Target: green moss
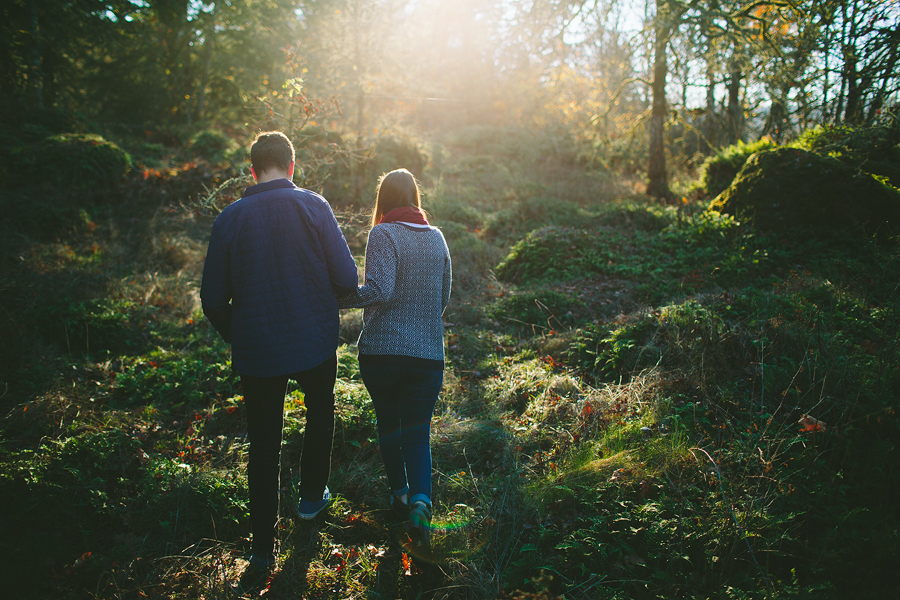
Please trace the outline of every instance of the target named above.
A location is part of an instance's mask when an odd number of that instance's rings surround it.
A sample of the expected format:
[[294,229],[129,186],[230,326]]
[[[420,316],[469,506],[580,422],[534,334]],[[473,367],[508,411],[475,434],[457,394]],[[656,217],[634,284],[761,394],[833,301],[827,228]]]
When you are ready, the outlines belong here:
[[858,127],[847,125],[822,125],[804,132],[792,146],[835,158],[855,169],[885,178],[894,187],[900,187],[900,148],[897,144],[900,139],[900,132],[896,126],[880,126]]
[[900,193],[868,174],[860,172],[838,160],[793,148],[779,148],[751,156],[729,188],[712,201],[710,209],[735,216],[738,220],[751,222],[759,228],[779,233],[822,232],[847,232],[861,228],[874,231],[885,227],[894,231],[900,224]]
[[49,137],[26,153],[25,167],[30,178],[48,179],[61,186],[89,191],[107,191],[116,189],[132,167],[132,160],[129,154],[113,143],[96,134],[62,134]]
[[751,144],[744,144],[741,140],[736,144],[721,149],[704,161],[700,168],[700,180],[702,189],[707,197],[714,197],[727,189],[747,160],[752,154],[774,148],[775,144],[767,138]]

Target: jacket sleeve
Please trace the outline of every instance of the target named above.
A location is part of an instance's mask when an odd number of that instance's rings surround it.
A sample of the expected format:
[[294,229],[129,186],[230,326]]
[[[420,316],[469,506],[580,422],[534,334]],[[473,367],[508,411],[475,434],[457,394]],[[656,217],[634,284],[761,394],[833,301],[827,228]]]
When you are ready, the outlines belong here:
[[338,300],[340,308],[353,308],[364,307],[390,301],[394,294],[398,264],[396,249],[388,236],[380,229],[376,227],[370,231],[366,248],[365,269],[366,273],[365,284],[355,291],[343,296],[339,296]]
[[203,311],[213,326],[222,336],[226,343],[231,343],[232,285],[230,271],[230,251],[221,226],[218,220],[213,227],[204,266],[201,287],[201,302]]
[[332,287],[338,296],[350,292],[358,286],[358,276],[357,267],[344,236],[329,205],[324,203],[324,212],[321,216],[321,226],[319,230],[320,241],[326,260]]

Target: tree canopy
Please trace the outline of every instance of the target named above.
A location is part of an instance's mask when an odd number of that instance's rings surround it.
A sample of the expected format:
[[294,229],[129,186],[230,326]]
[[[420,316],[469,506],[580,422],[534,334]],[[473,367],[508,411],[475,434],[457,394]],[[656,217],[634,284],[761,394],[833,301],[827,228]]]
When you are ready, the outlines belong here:
[[3,6],[0,78],[7,92],[1,101],[9,114],[35,109],[67,111],[102,126],[139,130],[170,126],[196,127],[209,121],[233,127],[258,126],[265,116],[259,97],[288,94],[299,86],[315,98],[332,100],[341,109],[330,114],[331,126],[361,138],[399,124],[429,127],[449,123],[559,123],[598,147],[638,147],[625,152],[638,170],[649,168],[652,195],[665,195],[665,152],[708,152],[716,146],[766,135],[782,141],[815,124],[871,124],[896,103],[900,80],[900,6],[895,2],[872,3],[866,0],[613,0],[545,1],[469,0],[451,3],[439,0],[225,0],[12,0]]

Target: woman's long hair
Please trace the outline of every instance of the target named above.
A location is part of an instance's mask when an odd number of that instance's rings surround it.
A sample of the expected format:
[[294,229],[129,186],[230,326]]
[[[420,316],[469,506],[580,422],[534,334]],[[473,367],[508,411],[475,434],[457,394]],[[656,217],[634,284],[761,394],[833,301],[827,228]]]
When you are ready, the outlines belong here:
[[421,203],[419,189],[414,177],[408,170],[401,168],[382,175],[378,182],[376,190],[376,202],[372,217],[372,226],[377,225],[383,216],[394,209],[409,206],[421,209]]

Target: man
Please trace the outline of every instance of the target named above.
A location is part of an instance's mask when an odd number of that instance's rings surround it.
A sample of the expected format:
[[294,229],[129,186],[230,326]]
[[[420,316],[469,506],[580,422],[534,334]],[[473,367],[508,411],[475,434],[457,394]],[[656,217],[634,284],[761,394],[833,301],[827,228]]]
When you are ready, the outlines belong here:
[[304,394],[307,421],[300,465],[300,517],[311,520],[332,501],[328,488],[334,421],[334,388],[337,367],[336,352],[339,336],[339,318],[336,294],[355,289],[358,281],[356,265],[327,200],[317,194],[297,187],[291,181],[294,168],[294,147],[282,132],[259,133],[251,148],[251,172],[257,184],[248,187],[241,199],[224,209],[214,222],[203,272],[201,295],[203,311],[217,331],[232,345],[232,363],[239,373],[246,409],[248,438],[250,443],[248,473],[252,536],[250,564],[243,578],[268,572],[275,563],[274,546],[278,507],[280,458],[284,400],[288,378],[297,381]]

